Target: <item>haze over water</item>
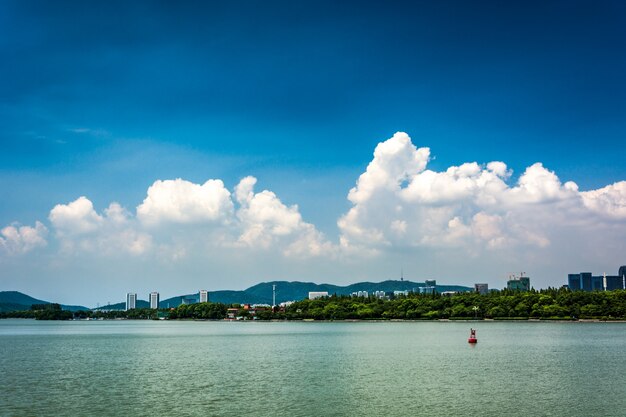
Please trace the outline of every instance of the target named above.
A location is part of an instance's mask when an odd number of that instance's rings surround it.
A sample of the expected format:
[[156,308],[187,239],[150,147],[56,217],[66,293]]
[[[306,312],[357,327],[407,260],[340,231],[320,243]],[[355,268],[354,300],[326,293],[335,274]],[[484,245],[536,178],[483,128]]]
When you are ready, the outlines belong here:
[[[353,415],[411,415],[444,416],[457,415],[506,416],[619,416],[626,408],[622,381],[626,371],[626,323],[523,323],[393,322],[323,323],[155,322],[151,321],[41,322],[26,320],[0,320],[0,373],[3,377],[0,415],[251,415],[264,416]],[[470,326],[478,329],[479,344],[471,346],[466,342]]]

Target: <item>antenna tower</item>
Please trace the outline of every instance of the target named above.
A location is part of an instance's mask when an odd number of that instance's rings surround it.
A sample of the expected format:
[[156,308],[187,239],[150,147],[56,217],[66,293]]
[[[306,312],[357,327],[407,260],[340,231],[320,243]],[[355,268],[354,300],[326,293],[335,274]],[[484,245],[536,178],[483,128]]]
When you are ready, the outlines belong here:
[[276,303],[276,285],[274,284],[272,285],[273,289],[273,302],[272,307],[275,307]]

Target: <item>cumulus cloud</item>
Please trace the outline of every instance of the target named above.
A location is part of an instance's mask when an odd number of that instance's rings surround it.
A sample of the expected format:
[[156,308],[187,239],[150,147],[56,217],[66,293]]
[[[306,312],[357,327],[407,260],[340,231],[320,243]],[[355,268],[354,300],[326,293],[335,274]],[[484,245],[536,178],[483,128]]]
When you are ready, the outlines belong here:
[[229,250],[248,248],[255,251],[277,250],[286,257],[309,257],[329,253],[333,247],[313,225],[303,220],[297,205],[286,206],[273,191],[265,190],[255,193],[256,178],[250,176],[242,179],[231,194],[221,180],[209,180],[200,185],[180,179],[172,180],[156,180],[147,191],[147,195],[134,215],[117,203],[111,204],[99,214],[89,199],[83,196],[67,204],[59,204],[50,211],[49,219],[64,252],[86,251],[106,254],[127,252],[136,255],[151,253],[159,259],[172,261],[185,259],[192,254],[201,256],[218,248]]
[[139,256],[149,250],[152,244],[151,236],[139,230],[135,220],[127,210],[117,203],[111,203],[102,214],[97,213],[92,203],[88,198],[81,196],[76,200],[67,204],[58,204],[50,212],[49,219],[61,244],[62,250],[67,253],[79,250],[104,254],[121,253],[128,253]]
[[27,226],[22,226],[16,223],[7,226],[0,230],[0,253],[4,253],[10,255],[24,254],[39,247],[45,247],[47,243],[46,237],[48,233],[47,229],[41,222],[37,221],[35,227]]
[[160,224],[164,222],[180,223],[225,222],[229,220],[233,213],[233,206],[230,193],[225,187],[223,181],[211,179],[201,185],[180,179],[156,181],[148,189],[147,196],[137,210],[137,217],[144,223],[148,225]]
[[267,248],[279,242],[287,245],[283,251],[287,255],[319,255],[331,249],[330,243],[324,241],[322,234],[317,231],[314,226],[303,221],[297,205],[287,206],[271,191],[265,190],[258,193],[253,192],[256,178],[250,176],[241,180],[235,189],[235,195],[240,207],[237,211],[237,216],[242,230],[237,242],[245,246]]
[[[471,161],[439,171],[430,168],[431,153],[429,148],[415,146],[407,134],[399,132],[377,146],[370,162],[346,196],[352,205],[337,221],[339,233],[338,242],[329,241],[315,226],[305,220],[296,204],[287,204],[275,193],[267,189],[256,191],[257,179],[252,176],[245,177],[230,191],[219,178],[197,183],[181,179],[155,181],[147,190],[144,199],[133,212],[114,202],[104,209],[98,209],[84,196],[65,204],[58,204],[49,213],[50,228],[64,254],[90,253],[94,256],[129,255],[141,262],[150,259],[150,266],[183,261],[193,265],[229,264],[245,257],[250,270],[256,270],[256,264],[277,265],[283,261],[296,271],[307,263],[304,258],[345,275],[361,267],[360,274],[369,278],[386,272],[380,258],[391,264],[406,256],[416,265],[440,264],[465,274],[463,266],[474,261],[475,271],[484,271],[488,265],[500,262],[500,268],[520,259],[547,264],[583,256],[589,259],[614,259],[626,252],[626,180],[596,190],[580,191],[575,182],[562,182],[558,175],[539,162],[527,167],[515,181],[512,170],[502,161],[481,162]],[[20,254],[46,245],[47,228],[38,221],[34,227],[13,224],[0,230],[0,253]],[[462,261],[448,262],[451,257],[461,257]],[[376,259],[373,254],[388,255]],[[440,273],[435,267],[429,272]]]
[[551,246],[562,235],[576,234],[583,240],[607,225],[603,218],[626,219],[626,181],[596,190],[581,193],[574,182],[562,183],[556,174],[538,162],[527,168],[513,186],[508,184],[512,173],[503,161],[495,161],[484,164],[470,162],[438,172],[427,169],[430,156],[430,148],[416,148],[406,133],[397,133],[377,146],[372,160],[347,197],[354,205],[337,221],[341,234],[340,240],[343,248],[383,250],[388,247],[439,248],[465,247],[467,254],[476,254],[481,251],[523,246],[541,249]]
[[58,204],[52,209],[49,215],[49,219],[59,235],[62,236],[87,234],[98,230],[102,224],[103,218],[97,214],[91,201],[82,195],[76,200],[67,204]]
[[594,212],[611,217],[615,219],[626,219],[626,181],[621,181],[597,190],[593,190],[581,193],[581,196],[586,207]]

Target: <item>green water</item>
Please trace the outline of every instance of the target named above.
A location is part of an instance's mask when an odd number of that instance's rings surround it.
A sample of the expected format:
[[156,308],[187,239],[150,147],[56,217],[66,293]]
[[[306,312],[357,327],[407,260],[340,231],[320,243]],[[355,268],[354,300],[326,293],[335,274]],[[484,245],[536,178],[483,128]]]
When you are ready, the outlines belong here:
[[[0,416],[172,415],[250,416],[457,416],[626,416],[626,323],[476,323],[430,322],[342,323],[175,322],[159,321],[42,322],[29,320],[0,320]],[[466,342],[470,325],[478,329],[479,344],[473,347]]]

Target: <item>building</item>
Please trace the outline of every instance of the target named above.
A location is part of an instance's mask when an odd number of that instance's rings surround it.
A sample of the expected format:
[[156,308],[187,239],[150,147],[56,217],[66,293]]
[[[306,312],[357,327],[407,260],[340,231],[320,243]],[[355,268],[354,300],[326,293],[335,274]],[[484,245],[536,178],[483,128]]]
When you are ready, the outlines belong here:
[[356,292],[352,292],[351,295],[353,297],[361,297],[368,298],[369,296],[369,295],[368,291],[358,291]]
[[408,296],[409,292],[410,291],[407,290],[403,291],[393,291],[393,293],[394,297],[403,296]]
[[419,287],[419,293],[422,294],[432,294],[436,293],[436,286],[421,286],[423,287]]
[[474,291],[479,294],[484,295],[488,294],[489,289],[488,288],[488,284],[486,283],[475,283],[474,286]]
[[581,283],[580,274],[568,274],[568,286],[570,290],[581,290],[582,288]]
[[530,290],[530,277],[521,276],[517,277],[513,276],[507,282],[507,289],[511,290],[528,291]]
[[236,319],[239,313],[239,308],[228,308],[227,311],[227,318],[232,320]]
[[583,272],[575,274],[568,274],[568,288],[571,290],[594,291],[600,291],[626,289],[625,277],[626,271],[626,266],[621,266],[617,276],[610,276],[606,274],[595,276],[590,272]]
[[158,292],[151,292],[149,295],[149,300],[150,308],[153,309],[158,309],[159,307],[159,299],[160,297]]
[[310,299],[308,300],[313,300],[318,298],[327,297],[329,295],[327,291],[320,291],[316,292],[309,292],[308,298]]
[[137,308],[136,307],[137,295],[136,293],[127,293],[126,302],[126,311]]
[[200,290],[199,293],[199,302],[202,303],[207,302],[209,301],[209,297],[208,292],[207,290]]
[[605,274],[604,277],[604,286],[605,290],[609,291],[616,290],[624,289],[624,284],[623,277],[621,276],[609,276]]
[[372,295],[376,298],[383,299],[385,298],[385,293],[386,292],[378,290],[380,291],[374,291]]
[[604,281],[603,276],[592,276],[591,281],[591,290],[594,291],[604,291]]
[[425,280],[425,286],[428,287],[436,287],[436,280]]

